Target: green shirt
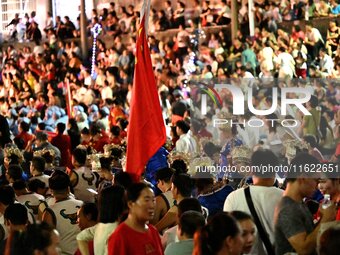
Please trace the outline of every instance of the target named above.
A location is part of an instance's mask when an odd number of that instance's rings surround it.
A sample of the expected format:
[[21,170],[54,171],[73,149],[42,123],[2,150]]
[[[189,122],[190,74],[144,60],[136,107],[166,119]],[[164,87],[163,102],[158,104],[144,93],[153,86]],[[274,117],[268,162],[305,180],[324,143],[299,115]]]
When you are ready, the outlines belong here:
[[318,135],[318,128],[320,123],[321,113],[316,109],[314,108],[310,110],[310,113],[313,115],[305,115],[303,119],[304,121],[303,135],[314,135],[316,138]]
[[186,239],[188,240],[184,240],[177,242],[171,243],[166,247],[164,255],[191,255],[193,251],[194,246],[193,239]]

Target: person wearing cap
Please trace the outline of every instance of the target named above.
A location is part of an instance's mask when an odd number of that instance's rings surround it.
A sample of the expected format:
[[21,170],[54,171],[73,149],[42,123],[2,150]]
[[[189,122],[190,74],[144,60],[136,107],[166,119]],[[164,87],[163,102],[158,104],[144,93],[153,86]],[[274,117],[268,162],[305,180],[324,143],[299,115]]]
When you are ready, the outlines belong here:
[[48,141],[48,134],[42,131],[41,132],[37,132],[36,137],[35,143],[36,147],[32,149],[34,150],[32,151],[37,151],[45,149],[52,150],[55,152],[54,162],[54,166],[59,166],[61,158],[61,153],[59,149],[53,145]]
[[77,212],[84,202],[74,199],[70,194],[70,179],[68,175],[64,172],[57,169],[52,175],[49,180],[49,186],[52,192],[52,194],[55,200],[55,203],[46,208],[43,213],[42,217],[42,221],[47,223],[58,231],[60,235],[60,247],[62,254],[74,254],[77,249],[77,244],[76,237],[80,230],[77,224]]

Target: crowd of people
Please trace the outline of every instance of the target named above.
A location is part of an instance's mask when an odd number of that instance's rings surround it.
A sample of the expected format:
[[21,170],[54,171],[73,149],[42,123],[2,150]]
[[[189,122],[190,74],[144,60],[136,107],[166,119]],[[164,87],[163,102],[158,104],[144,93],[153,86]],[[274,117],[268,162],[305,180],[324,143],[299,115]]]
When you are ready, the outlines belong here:
[[[181,14],[185,12],[185,4],[178,2],[177,10],[172,13],[170,1],[160,12],[151,12],[149,27],[156,32],[172,27],[179,27],[177,35],[160,42],[151,33],[148,39],[157,87],[168,140],[149,161],[140,183],[133,183],[131,176],[125,170],[125,157],[127,140],[136,46],[134,34],[138,27],[139,15],[132,5],[117,11],[113,2],[108,10],[94,11],[89,31],[94,24],[100,23],[105,33],[112,36],[114,43],[110,49],[98,38],[94,64],[83,58],[81,50],[75,41],[67,41],[63,39],[79,36],[79,32],[69,19],[64,22],[57,18],[55,27],[50,19],[44,30],[48,40],[42,44],[38,42],[34,48],[9,46],[2,51],[0,94],[0,253],[5,254],[200,254],[308,254],[333,255],[339,250],[339,229],[340,211],[337,206],[340,199],[339,165],[340,153],[340,66],[339,27],[335,20],[330,21],[326,37],[322,36],[318,28],[308,23],[303,28],[297,24],[288,30],[278,29],[272,21],[299,19],[303,17],[303,4],[288,2],[255,4],[256,27],[254,37],[247,36],[239,29],[237,37],[232,39],[222,30],[215,34],[204,34],[196,25],[227,24],[229,3],[220,1],[223,11],[214,13],[209,2],[196,3],[199,15],[192,14],[192,23]],[[234,110],[231,91],[218,89],[218,99],[208,101],[206,114],[201,112],[203,93],[212,88],[214,83],[234,85],[252,99],[253,111],[248,107],[243,115],[233,115]],[[283,91],[298,87],[311,94],[309,101],[300,107],[287,105],[283,116]],[[338,15],[335,1],[326,12],[325,2],[309,3],[309,16]],[[297,173],[255,171],[263,166],[301,170]],[[256,115],[254,110],[265,110],[271,108],[275,101],[278,106],[268,115]],[[324,175],[309,169],[323,169]],[[286,97],[290,99],[298,95],[290,93]],[[280,96],[275,95],[273,88],[278,89]],[[312,115],[302,113],[302,107]]]

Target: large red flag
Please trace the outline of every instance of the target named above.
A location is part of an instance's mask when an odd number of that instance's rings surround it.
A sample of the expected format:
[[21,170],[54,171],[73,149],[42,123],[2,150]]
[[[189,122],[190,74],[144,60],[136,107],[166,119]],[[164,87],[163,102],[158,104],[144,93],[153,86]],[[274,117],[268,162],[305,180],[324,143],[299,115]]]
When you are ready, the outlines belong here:
[[155,79],[152,66],[149,49],[146,36],[145,25],[145,15],[144,15],[138,32],[138,36],[136,46],[136,54],[134,79],[131,102],[130,103],[130,115],[127,140],[127,148],[126,171],[133,175],[134,181],[139,181],[141,176],[148,161],[166,141],[166,133]]

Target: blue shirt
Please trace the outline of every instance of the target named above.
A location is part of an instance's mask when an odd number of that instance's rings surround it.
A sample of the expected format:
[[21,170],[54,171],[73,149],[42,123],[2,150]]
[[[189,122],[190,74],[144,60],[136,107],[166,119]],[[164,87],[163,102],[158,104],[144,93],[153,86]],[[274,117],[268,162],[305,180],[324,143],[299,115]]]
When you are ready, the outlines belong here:
[[[240,146],[244,143],[238,138],[235,137],[231,139],[227,141],[227,142],[222,148],[221,153],[220,151],[221,159],[221,170],[225,169],[228,165],[228,160],[227,158],[233,148],[236,147]],[[226,172],[222,171],[218,173],[218,178],[221,179],[222,179]]]
[[214,215],[219,212],[223,211],[223,209],[224,203],[229,194],[234,190],[231,186],[227,185],[225,185],[220,188],[211,192],[211,193],[200,195],[199,194],[197,198],[201,205],[205,207],[209,210],[209,217],[213,216]]

